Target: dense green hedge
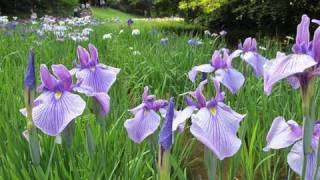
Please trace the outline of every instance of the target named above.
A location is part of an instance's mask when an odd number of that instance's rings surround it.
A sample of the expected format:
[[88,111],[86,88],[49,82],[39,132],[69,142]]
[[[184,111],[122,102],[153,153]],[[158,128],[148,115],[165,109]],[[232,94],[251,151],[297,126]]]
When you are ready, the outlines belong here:
[[198,23],[204,24],[212,28],[222,28],[231,29],[235,27],[245,29],[252,29],[273,30],[278,29],[282,31],[289,32],[296,29],[294,28],[300,19],[302,14],[306,13],[313,18],[320,18],[320,0],[182,0],[179,7],[184,10],[184,16],[189,20]]
[[0,6],[2,15],[3,14],[29,14],[31,13],[31,9],[35,9],[36,12],[40,14],[62,14],[60,15],[72,14],[72,9],[78,4],[78,0],[0,0]]

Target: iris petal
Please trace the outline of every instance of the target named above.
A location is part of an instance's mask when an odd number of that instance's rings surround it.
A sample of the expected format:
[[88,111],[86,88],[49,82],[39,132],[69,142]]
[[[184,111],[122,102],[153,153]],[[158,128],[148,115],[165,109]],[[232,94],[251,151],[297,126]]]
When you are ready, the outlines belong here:
[[134,118],[126,120],[125,124],[124,125],[127,130],[128,135],[130,139],[134,141],[136,143],[141,143],[144,139],[150,135],[155,132],[160,124],[160,117],[156,112],[152,110],[148,111],[144,111],[142,108],[140,111],[136,113]]
[[219,110],[217,109],[216,113],[221,115],[218,116],[213,115],[207,108],[201,108],[197,114],[192,116],[192,124],[190,130],[193,135],[216,155],[218,159],[222,160],[227,157],[234,155],[239,149],[241,144],[241,140],[237,136],[233,129],[236,128],[230,128],[230,124],[225,123],[225,119],[219,119],[224,118],[223,114],[220,114]]
[[194,82],[198,73],[201,72],[210,73],[214,71],[214,68],[209,64],[204,64],[202,65],[196,66],[191,69],[191,71],[189,71],[188,76],[191,81]]
[[224,69],[220,69],[216,71],[216,75],[215,79],[221,83],[226,87],[233,93],[236,93],[242,86],[245,80],[244,76],[238,71],[233,68],[228,68]]
[[273,120],[273,121],[270,129],[267,136],[267,144],[265,148],[264,147],[264,151],[268,151],[271,149],[278,149],[285,148],[291,145],[297,141],[298,140],[302,138],[302,130],[300,126],[294,121],[290,119],[287,123],[283,117],[278,117]]
[[254,69],[256,76],[262,76],[263,74],[263,66],[267,60],[264,57],[257,53],[253,52],[247,52],[243,54],[242,59],[245,61]]
[[298,73],[302,73],[303,72],[307,69],[317,64],[311,56],[302,54],[292,54],[294,55],[284,56],[280,56],[280,57],[270,61],[266,62],[264,68],[264,90],[267,95],[270,95],[274,84],[283,79]]
[[77,76],[78,81],[82,81],[81,86],[88,86],[92,88],[94,92],[108,92],[108,91],[114,82],[115,82],[117,74],[113,71],[107,69],[103,69],[99,67],[97,67],[93,70],[87,69],[83,69],[80,71],[76,73],[76,78]]
[[[288,163],[291,169],[295,172],[301,176],[302,174],[302,170],[304,157],[303,152],[303,143],[304,142],[300,141],[296,143],[295,143],[288,155],[287,158]],[[307,160],[306,179],[310,180],[313,179],[313,176],[315,172],[316,160],[316,154],[314,151],[307,156]]]
[[63,65],[61,64],[57,64],[59,65],[52,65],[52,70],[53,72],[62,82],[65,90],[71,90],[72,81],[72,77],[70,73],[67,68]]
[[54,93],[47,91],[40,95],[35,101],[39,101],[42,102],[33,108],[33,120],[35,125],[46,134],[53,136],[59,135],[70,122],[74,119],[82,114],[85,108],[86,103],[85,103],[80,96],[66,91],[63,93],[59,99],[56,99]]

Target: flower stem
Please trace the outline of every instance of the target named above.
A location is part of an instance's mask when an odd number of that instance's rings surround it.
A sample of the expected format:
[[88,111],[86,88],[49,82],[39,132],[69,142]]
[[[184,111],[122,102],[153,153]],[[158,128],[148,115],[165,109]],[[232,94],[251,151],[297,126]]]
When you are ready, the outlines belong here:
[[51,152],[49,161],[47,167],[45,175],[45,179],[47,180],[49,177],[49,175],[51,168],[52,161],[53,155],[55,151],[56,144],[54,141],[53,146]]
[[217,167],[218,161],[218,160],[215,156],[211,151],[211,150],[206,147],[205,146],[204,153],[204,159],[205,165],[207,169],[208,180],[215,180]]
[[158,161],[159,171],[159,179],[162,180],[169,180],[170,178],[170,150],[163,150],[160,146],[159,151],[159,157]]
[[302,175],[302,179],[305,179],[307,164],[307,157],[312,151],[311,143],[315,118],[315,108],[314,87],[314,81],[312,80],[308,82],[306,86],[302,86],[302,100],[303,120],[303,151],[304,155],[303,164]]
[[[153,169],[156,171],[157,171],[158,167],[157,169],[157,144],[158,146],[157,141],[157,137],[155,133],[153,134],[149,137],[150,147],[150,149],[154,164],[153,162]],[[156,173],[158,172],[154,172]]]
[[87,144],[88,152],[90,156],[90,158],[93,158],[93,156],[95,152],[95,144],[93,135],[91,127],[89,123],[90,122],[87,122],[86,126]]
[[40,149],[38,137],[37,132],[37,130],[33,123],[32,112],[32,111],[34,104],[33,105],[34,97],[34,89],[31,89],[27,87],[25,89],[25,101],[27,112],[27,130],[29,134],[29,149],[31,156],[32,161],[35,166],[39,166],[40,164]]

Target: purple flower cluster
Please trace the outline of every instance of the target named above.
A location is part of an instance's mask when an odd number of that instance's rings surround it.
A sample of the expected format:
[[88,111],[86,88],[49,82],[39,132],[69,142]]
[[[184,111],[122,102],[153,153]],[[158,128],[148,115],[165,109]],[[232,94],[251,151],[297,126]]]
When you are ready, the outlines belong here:
[[[98,101],[105,115],[109,110],[109,101],[110,99],[107,93],[109,89],[114,82],[119,69],[103,65],[98,60],[98,51],[91,43],[89,46],[90,56],[88,51],[81,47],[77,48],[78,56],[81,66],[77,67],[70,72],[64,65],[60,64],[51,66],[52,72],[51,74],[46,65],[42,64],[40,68],[40,75],[42,84],[37,89],[37,91],[42,94],[35,99],[32,114],[34,125],[47,135],[54,136],[61,134],[68,124],[83,113],[86,106],[86,102],[82,98],[77,92],[81,92],[88,96],[93,97]],[[34,81],[36,77],[27,77],[25,81],[27,84]],[[77,80],[76,85],[72,81],[72,76],[75,72]],[[20,110],[26,117],[27,113],[25,108]],[[33,71],[31,69],[27,71]]]

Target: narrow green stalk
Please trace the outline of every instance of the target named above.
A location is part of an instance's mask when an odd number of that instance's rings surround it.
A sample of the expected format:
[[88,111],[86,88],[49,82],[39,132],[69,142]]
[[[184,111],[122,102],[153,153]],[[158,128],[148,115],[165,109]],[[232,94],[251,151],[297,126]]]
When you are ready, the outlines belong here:
[[86,130],[87,140],[87,144],[88,152],[91,158],[93,157],[95,150],[95,144],[93,135],[92,130],[90,126],[89,121],[86,125]]
[[159,171],[159,179],[162,180],[170,180],[170,150],[162,150],[160,146],[159,151],[159,157],[158,155],[159,159],[158,161]]
[[154,134],[156,133],[152,134],[149,138],[151,154],[153,158],[153,168],[156,172],[158,168],[157,161],[157,147],[158,145],[157,140],[158,138],[156,134]]
[[315,117],[315,107],[314,86],[314,82],[312,79],[307,85],[302,87],[302,99],[303,119],[303,150],[304,156],[302,174],[302,179],[305,179],[307,164],[307,157],[312,151],[311,143],[314,125]]
[[204,153],[204,159],[205,165],[207,170],[208,180],[215,180],[216,178],[216,174],[218,162],[218,160],[215,156],[211,151],[211,150],[206,147],[205,146]]
[[29,89],[27,86],[25,89],[25,101],[27,112],[27,130],[29,134],[29,149],[31,156],[32,161],[35,166],[39,166],[40,164],[40,149],[39,142],[37,134],[37,130],[35,126],[33,125],[32,114],[33,105],[34,95],[34,89]]
[[53,155],[55,151],[56,144],[54,141],[53,146],[51,152],[49,161],[47,167],[45,177],[46,180],[49,178],[49,175],[51,168],[52,161]]

